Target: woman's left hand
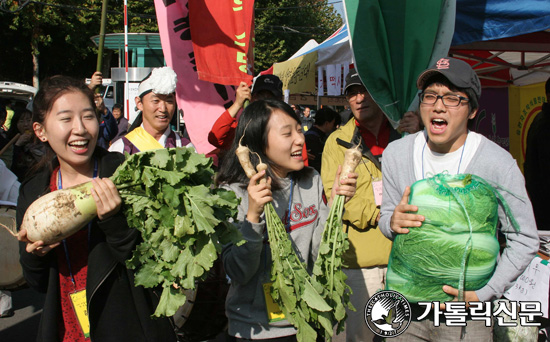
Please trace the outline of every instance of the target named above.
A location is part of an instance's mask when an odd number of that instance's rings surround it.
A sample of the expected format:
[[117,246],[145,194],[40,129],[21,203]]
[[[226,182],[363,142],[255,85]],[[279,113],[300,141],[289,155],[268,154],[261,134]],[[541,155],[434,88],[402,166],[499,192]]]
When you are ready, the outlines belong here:
[[355,194],[356,190],[358,174],[353,172],[348,174],[346,178],[340,180],[342,167],[341,164],[338,168],[332,190],[331,195],[331,200],[337,195],[342,195],[346,197],[345,202],[349,201]]
[[108,178],[94,178],[92,181],[93,186],[91,192],[94,199],[96,203],[98,216],[99,220],[103,220],[112,216],[116,214],[120,210],[122,201],[118,191],[116,187],[112,181]]
[[[464,291],[464,299],[463,299],[466,304],[466,308],[470,306],[469,302],[479,302],[479,299],[475,291]],[[454,297],[453,301],[458,301],[458,289],[456,289],[448,285],[444,285],[443,287],[443,291],[448,294]],[[440,309],[443,310],[445,309],[445,304],[443,303],[441,304],[440,305]]]

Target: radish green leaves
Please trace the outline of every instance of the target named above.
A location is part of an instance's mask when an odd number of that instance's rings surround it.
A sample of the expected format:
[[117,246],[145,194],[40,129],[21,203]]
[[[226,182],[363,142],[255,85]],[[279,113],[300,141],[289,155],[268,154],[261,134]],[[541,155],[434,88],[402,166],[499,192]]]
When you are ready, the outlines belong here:
[[187,148],[173,148],[147,151],[128,156],[126,160],[111,177],[115,184],[136,184],[119,191],[123,202],[123,207],[129,226],[139,230],[142,236],[142,242],[137,245],[132,257],[126,262],[129,269],[135,269],[135,284],[150,288],[160,286],[164,289],[154,316],[170,316],[185,303],[186,297],[181,289],[195,289],[195,281],[204,280],[221,250],[223,244],[242,241],[239,232],[228,220],[235,219],[239,201],[233,192],[212,187],[214,172],[211,167],[212,160]]

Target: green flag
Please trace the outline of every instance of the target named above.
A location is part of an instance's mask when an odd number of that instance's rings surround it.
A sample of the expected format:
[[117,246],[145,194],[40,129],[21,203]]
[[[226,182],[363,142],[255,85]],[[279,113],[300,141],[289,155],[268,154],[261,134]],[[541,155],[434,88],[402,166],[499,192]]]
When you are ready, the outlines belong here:
[[447,56],[454,31],[456,0],[344,0],[346,17],[354,59],[355,67],[368,91],[395,127],[405,112],[417,106],[417,97],[416,80],[418,75],[440,58]]

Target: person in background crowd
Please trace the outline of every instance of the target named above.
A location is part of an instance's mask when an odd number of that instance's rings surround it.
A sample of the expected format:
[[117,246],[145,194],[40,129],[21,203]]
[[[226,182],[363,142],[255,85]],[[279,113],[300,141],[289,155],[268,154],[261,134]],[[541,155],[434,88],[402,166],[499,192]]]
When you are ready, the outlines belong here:
[[[21,185],[17,208],[17,225],[19,229],[20,259],[25,279],[30,287],[46,294],[38,335],[40,341],[68,341],[72,342],[95,341],[176,341],[176,335],[168,318],[151,318],[160,299],[151,289],[134,285],[134,271],[126,268],[126,263],[142,237],[138,231],[129,228],[126,219],[121,210],[121,198],[113,182],[108,178],[124,160],[124,156],[118,153],[110,153],[97,145],[99,133],[99,115],[95,108],[94,94],[82,81],[63,76],[54,76],[42,82],[33,102],[33,128],[36,135],[47,147],[47,152],[36,168],[36,172]],[[20,229],[26,209],[39,197],[46,193],[88,182],[92,182],[91,193],[97,207],[97,218],[77,232],[61,242],[45,246],[43,241],[28,241],[26,229]],[[83,320],[78,319],[77,314],[85,316]]]
[[[112,140],[118,134],[118,129],[116,121],[109,109],[105,106],[102,95],[100,93],[96,92],[94,97],[95,101],[96,107],[101,116],[100,123],[100,133],[98,143],[98,145],[106,149],[109,147]],[[97,71],[92,75],[90,84],[88,85],[91,90],[94,91],[101,85],[103,81],[101,72]]]
[[113,116],[117,122],[118,128],[118,132],[116,136],[112,139],[112,143],[116,141],[123,136],[127,134],[129,126],[129,122],[128,121],[124,116],[124,108],[122,104],[118,103],[116,103],[113,107],[112,112]]
[[36,139],[32,129],[32,113],[29,109],[25,109],[16,112],[13,118],[11,127],[8,136],[19,134],[19,137],[14,144],[11,171],[17,176],[19,181],[23,182],[30,169],[41,159],[44,154],[44,147],[42,143]]
[[8,131],[11,127],[11,122],[15,112],[11,105],[9,100],[0,99],[0,106],[3,106],[5,111],[6,111],[6,117],[3,124],[1,126],[4,131]]
[[[0,160],[0,201],[9,202],[16,205],[19,192],[20,183],[17,178],[6,166],[2,160]],[[12,317],[15,314],[12,306],[12,298],[11,291],[4,290],[0,290],[0,318]]]
[[347,149],[359,145],[363,155],[363,160],[356,169],[359,176],[356,196],[346,204],[343,216],[343,224],[349,240],[350,246],[343,256],[347,281],[353,292],[350,299],[357,311],[347,310],[346,330],[334,338],[335,341],[372,341],[375,336],[365,323],[363,310],[369,298],[376,292],[385,288],[385,276],[392,242],[385,238],[378,227],[381,199],[382,176],[381,167],[381,154],[390,142],[400,138],[400,134],[394,129],[380,108],[371,97],[355,70],[351,70],[346,77],[346,87],[344,91],[354,117],[330,135],[326,142],[322,157],[322,177],[326,195],[330,197],[336,167],[344,161],[344,154]]
[[315,123],[305,134],[306,144],[308,151],[309,166],[313,167],[321,174],[321,170],[322,154],[327,137],[333,132],[340,123],[340,116],[332,109],[325,107],[316,112]]
[[[237,115],[243,107],[246,100],[252,102],[265,99],[283,100],[282,81],[275,75],[259,75],[255,80],[251,90],[249,86],[243,81],[236,90],[236,99],[232,106],[223,113],[216,121],[213,125],[208,137],[208,142],[220,150],[219,156],[222,160],[225,153],[230,147],[235,137],[235,132],[237,125]],[[306,167],[308,164],[307,152],[304,145],[303,157]]]
[[104,103],[103,98],[100,94],[96,93],[94,97],[96,105],[98,112],[101,116],[100,133],[98,141],[98,145],[106,149],[110,146],[111,142],[116,136],[118,132],[118,128],[116,120],[113,116],[111,112],[107,109]]
[[550,192],[550,180],[548,176],[550,169],[550,142],[549,138],[550,132],[550,77],[545,84],[546,102],[543,103],[541,112],[535,117],[528,131],[524,169],[525,178],[527,191],[532,203],[538,230],[550,230],[550,211],[547,205],[547,197]]
[[[500,194],[508,206],[512,215],[520,228],[517,232],[507,214],[500,208],[498,213],[499,229],[506,239],[506,245],[501,254],[493,274],[486,285],[474,291],[464,291],[463,296],[467,308],[472,302],[489,302],[500,298],[527,267],[537,252],[539,244],[534,215],[525,189],[523,177],[516,162],[509,153],[482,135],[468,131],[468,122],[476,117],[481,91],[481,84],[477,75],[468,63],[454,58],[442,58],[433,66],[421,73],[417,80],[417,86],[420,91],[420,114],[426,130],[405,137],[390,144],[383,153],[383,200],[379,227],[387,238],[393,240],[397,234],[407,234],[410,230],[406,227],[420,227],[431,218],[416,214],[418,207],[409,204],[410,186],[416,181],[444,172],[450,174],[471,174],[483,178],[490,184],[499,185]],[[492,341],[493,333],[491,326],[487,327],[483,321],[467,318],[464,327],[447,325],[434,326],[433,312],[421,320],[417,319],[426,311],[417,304],[411,304],[413,321],[403,333],[391,340],[398,341],[420,340],[425,341]],[[458,300],[459,290],[445,284],[442,291]]]
[[255,81],[252,90],[245,82],[241,82],[236,91],[236,97],[234,103],[217,119],[208,135],[208,140],[210,144],[222,150],[228,150],[233,142],[237,125],[237,115],[243,107],[246,100],[252,102],[263,99],[271,99],[282,100],[283,96],[281,80],[275,75],[260,75]]
[[[252,102],[244,111],[237,127],[237,136],[243,136],[242,144],[249,147],[251,151],[257,153],[263,162],[268,165],[267,170],[259,172],[249,180],[235,155],[239,142],[235,139],[227,156],[224,160],[217,177],[216,183],[226,189],[234,191],[241,200],[236,223],[247,242],[241,245],[228,245],[223,247],[222,256],[224,267],[231,280],[231,285],[226,302],[226,311],[229,321],[229,335],[245,341],[257,340],[285,342],[296,341],[296,328],[286,320],[274,322],[269,321],[266,300],[270,295],[269,291],[264,291],[264,284],[271,282],[271,255],[263,212],[265,203],[272,201],[281,220],[286,223],[290,238],[297,251],[298,258],[307,265],[312,265],[317,257],[322,231],[332,202],[327,203],[319,175],[314,169],[305,166],[299,152],[303,151],[304,139],[299,118],[287,103],[270,99]],[[351,173],[339,184],[337,180],[332,188],[332,195],[341,194],[348,199],[355,195],[357,173]],[[306,208],[316,216],[313,220],[311,216],[301,215],[297,208]],[[335,172],[335,179],[339,179],[341,166]],[[261,177],[267,177],[267,182],[259,183]],[[294,208],[291,213],[287,212],[289,208]]]
[[142,120],[141,126],[137,127],[129,132],[123,137],[112,144],[108,151],[127,152],[130,154],[151,149],[193,146],[188,139],[182,137],[170,128],[170,123],[174,115],[176,108],[176,99],[175,95],[177,79],[176,73],[169,67],[163,67],[161,68],[155,68],[140,84],[138,90],[138,95],[135,99],[136,106],[140,112]]
[[[6,120],[7,112],[4,106],[0,103],[0,149],[4,149],[5,146],[9,143],[10,139],[8,138],[7,131],[3,128],[5,120]],[[0,155],[1,159],[8,168],[12,166],[11,165],[13,153],[8,153],[11,151],[5,151],[4,153]]]
[[306,106],[303,111],[302,114],[301,119],[302,129],[305,133],[306,132],[313,126],[315,120],[312,114],[311,108]]
[[340,125],[345,125],[352,117],[353,119],[353,114],[349,106],[345,106],[345,109],[340,112],[339,114],[341,118],[341,122]]
[[291,104],[291,107],[298,116],[301,117],[301,111],[300,106],[294,105],[295,104]]

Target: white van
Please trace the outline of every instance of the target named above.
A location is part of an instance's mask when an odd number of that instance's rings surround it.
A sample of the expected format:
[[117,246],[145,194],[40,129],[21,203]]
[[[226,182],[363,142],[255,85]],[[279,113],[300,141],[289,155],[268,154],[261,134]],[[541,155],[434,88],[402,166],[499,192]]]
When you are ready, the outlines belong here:
[[27,106],[32,100],[37,91],[35,87],[20,83],[5,81],[0,81],[0,99],[3,99],[13,103],[14,102],[22,102]]
[[[98,88],[100,88],[100,92],[103,98],[104,103],[106,107],[110,110],[112,110],[112,108],[116,102],[115,101],[115,97],[114,86],[111,79],[109,78],[103,78],[102,83],[102,85]],[[91,78],[86,78],[86,81],[85,79],[86,84],[90,84],[91,80]]]

